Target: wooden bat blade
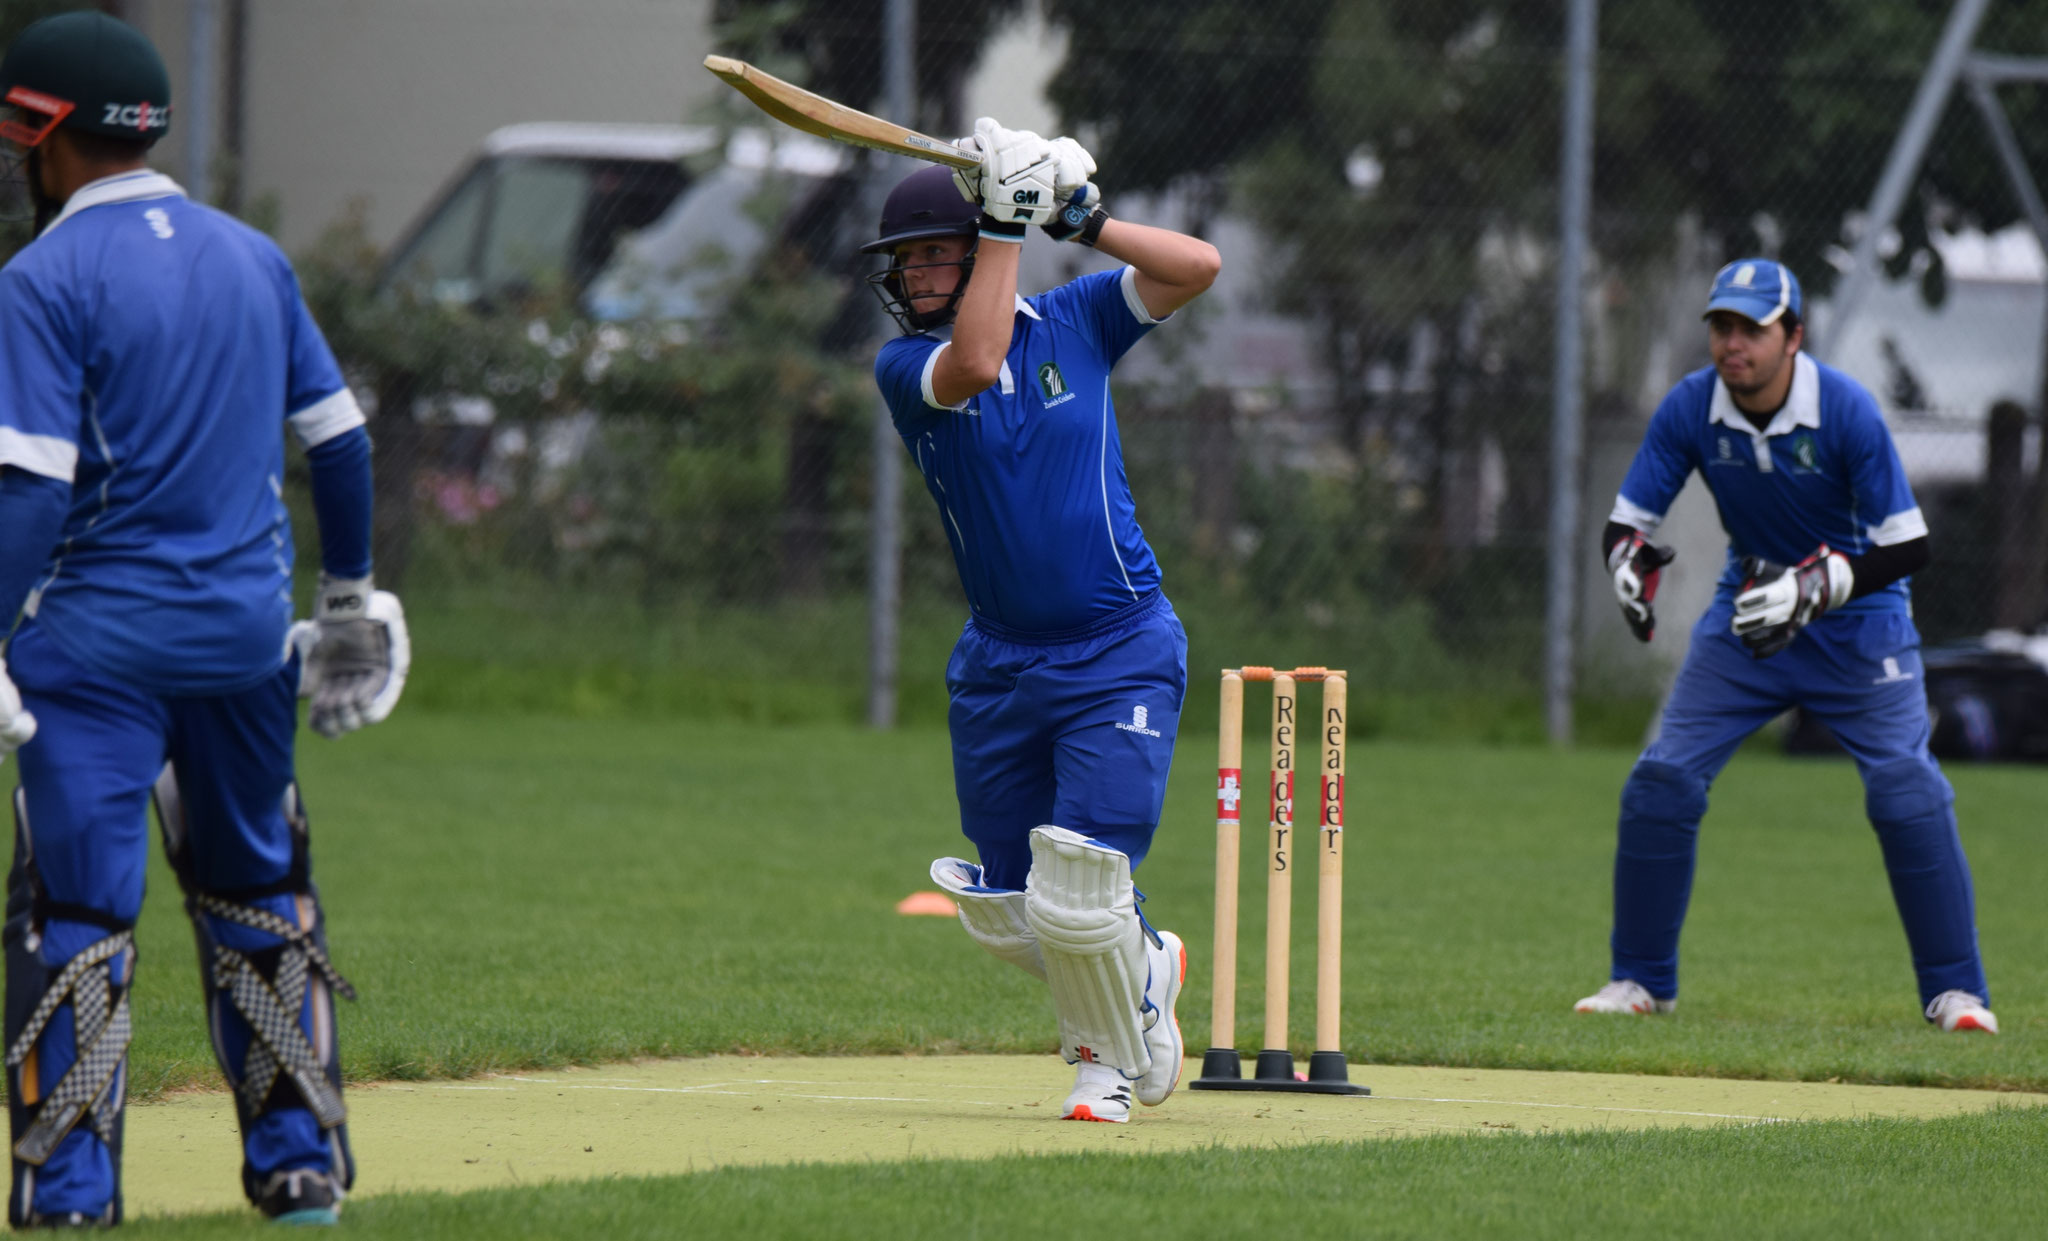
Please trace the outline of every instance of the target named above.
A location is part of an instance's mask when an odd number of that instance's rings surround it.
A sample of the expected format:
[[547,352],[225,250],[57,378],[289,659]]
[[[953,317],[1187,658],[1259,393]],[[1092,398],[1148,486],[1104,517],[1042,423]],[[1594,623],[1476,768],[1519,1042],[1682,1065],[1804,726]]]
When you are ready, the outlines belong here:
[[980,160],[950,143],[844,106],[782,80],[740,60],[710,54],[704,61],[705,67],[733,87],[768,115],[798,130],[843,143],[900,154],[963,169],[977,168]]

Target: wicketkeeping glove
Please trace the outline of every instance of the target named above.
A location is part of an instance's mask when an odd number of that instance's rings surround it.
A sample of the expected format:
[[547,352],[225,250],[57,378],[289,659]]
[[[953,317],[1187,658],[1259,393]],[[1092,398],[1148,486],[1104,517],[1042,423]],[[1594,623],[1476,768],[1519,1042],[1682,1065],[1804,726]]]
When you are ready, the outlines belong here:
[[290,640],[303,657],[299,696],[312,699],[308,722],[315,731],[332,739],[388,717],[402,694],[410,663],[409,634],[400,602],[393,593],[374,589],[372,579],[333,579],[322,574],[313,620],[294,624]]
[[1660,584],[1661,568],[1675,560],[1675,550],[1652,542],[1640,531],[1632,531],[1627,538],[1617,541],[1610,550],[1607,563],[1616,595],[1631,631],[1639,641],[1648,643],[1654,635],[1655,619],[1652,604]]
[[1744,589],[1735,598],[1732,632],[1741,638],[1754,658],[1766,658],[1788,648],[1800,630],[1822,614],[1847,602],[1853,586],[1853,574],[1845,557],[1823,545],[1807,558],[1789,567],[1756,556],[1743,558]]
[[15,750],[32,740],[37,729],[35,716],[24,708],[18,691],[7,672],[4,656],[0,656],[0,763]]

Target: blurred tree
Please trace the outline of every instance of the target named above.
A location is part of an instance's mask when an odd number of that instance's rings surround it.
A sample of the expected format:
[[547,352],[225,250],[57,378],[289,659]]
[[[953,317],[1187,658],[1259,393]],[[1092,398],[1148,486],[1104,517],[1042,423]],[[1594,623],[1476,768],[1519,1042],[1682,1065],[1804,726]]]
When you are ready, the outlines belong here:
[[[720,48],[836,100],[872,112],[882,95],[884,0],[716,0],[712,16]],[[921,126],[947,133],[964,132],[960,98],[965,82],[977,66],[985,40],[1005,21],[1021,11],[1022,0],[926,0],[918,6],[915,66],[918,98],[917,118],[889,118],[914,128]]]
[[[1045,0],[1071,39],[1051,92],[1068,128],[1092,127],[1105,186],[1115,190],[1229,183],[1237,207],[1281,243],[1281,257],[1264,280],[1275,306],[1318,323],[1345,438],[1356,455],[1389,455],[1420,492],[1407,533],[1409,572],[1425,587],[1451,571],[1443,550],[1468,527],[1482,450],[1500,449],[1510,470],[1502,530],[1541,530],[1550,360],[1548,265],[1554,227],[1563,6],[1458,0],[1131,0],[1116,6]],[[1835,276],[1828,259],[1867,200],[1951,6],[1946,0],[1842,0],[1791,6],[1760,0],[1637,0],[1603,8],[1596,104],[1595,229],[1601,264],[1619,270],[1667,260],[1680,216],[1697,219],[1718,250],[1777,253],[1822,294]],[[1976,117],[1954,97],[1889,261],[1893,276],[1916,270],[1931,301],[1944,287],[1930,224],[2008,224],[2019,212]],[[1977,41],[1986,50],[2048,54],[2048,0],[2000,4]],[[2008,87],[2003,96],[2035,167],[2048,167],[2048,91]],[[1399,486],[1358,497],[1362,506],[1401,507],[1415,490]]]

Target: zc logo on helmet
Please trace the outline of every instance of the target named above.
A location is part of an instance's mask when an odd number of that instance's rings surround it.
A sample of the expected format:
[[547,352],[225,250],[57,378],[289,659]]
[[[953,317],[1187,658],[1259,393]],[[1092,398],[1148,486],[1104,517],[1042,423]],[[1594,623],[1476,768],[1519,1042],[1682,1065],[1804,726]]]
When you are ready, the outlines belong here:
[[170,109],[169,105],[157,106],[145,102],[123,106],[117,103],[105,103],[101,124],[132,129],[144,132],[152,129],[167,128],[170,120]]

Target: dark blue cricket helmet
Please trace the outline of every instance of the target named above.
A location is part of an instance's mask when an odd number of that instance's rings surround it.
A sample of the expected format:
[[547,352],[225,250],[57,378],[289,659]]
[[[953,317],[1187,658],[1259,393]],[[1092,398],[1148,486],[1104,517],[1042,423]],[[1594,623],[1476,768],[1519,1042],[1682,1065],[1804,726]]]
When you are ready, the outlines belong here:
[[905,265],[893,254],[896,247],[907,242],[944,237],[966,237],[978,243],[980,207],[963,199],[948,167],[931,165],[906,176],[889,194],[883,206],[879,238],[860,247],[861,253],[890,255],[890,265],[866,278],[885,308],[907,334],[950,323],[973,270],[974,256],[972,244],[966,257],[958,263],[962,276],[955,290],[941,309],[921,312],[914,310],[905,296],[900,275]]

